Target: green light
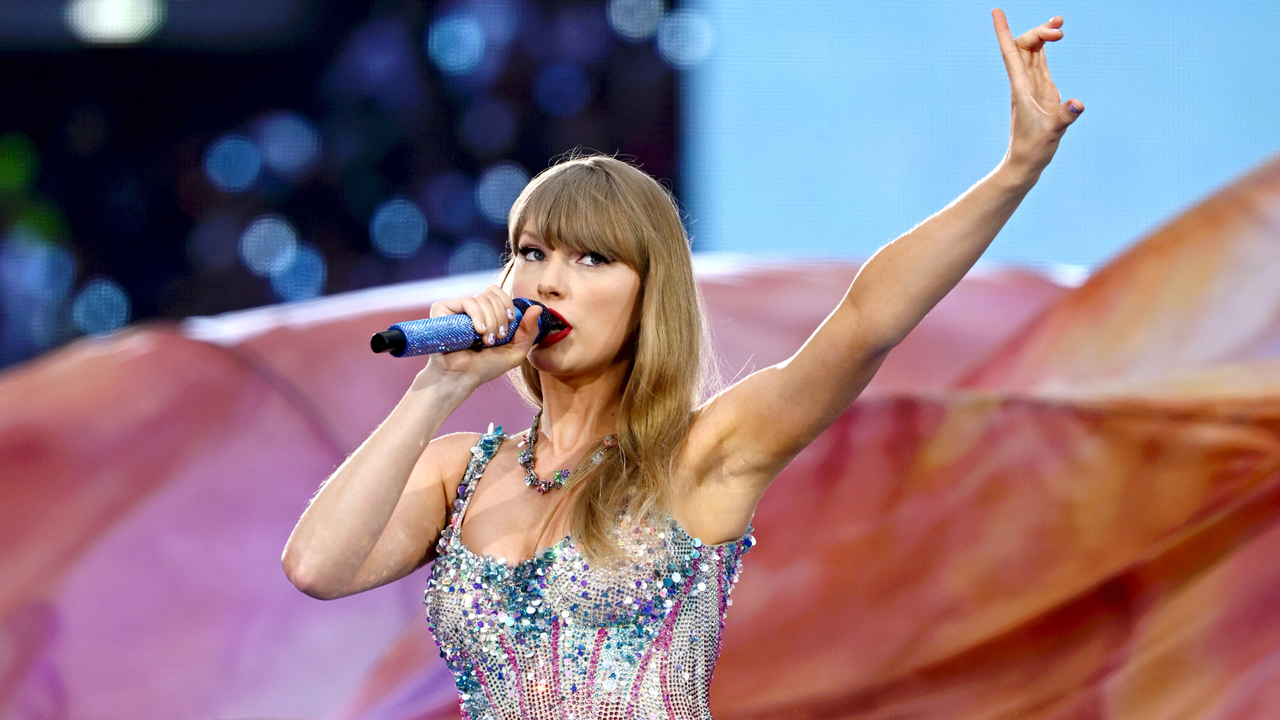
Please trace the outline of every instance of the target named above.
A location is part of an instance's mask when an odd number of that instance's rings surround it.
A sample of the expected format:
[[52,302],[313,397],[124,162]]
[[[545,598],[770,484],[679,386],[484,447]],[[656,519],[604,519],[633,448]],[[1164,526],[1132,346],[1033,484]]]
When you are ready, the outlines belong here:
[[0,137],[0,191],[19,191],[27,189],[34,181],[39,169],[39,154],[34,144],[26,135],[16,132],[10,132]]

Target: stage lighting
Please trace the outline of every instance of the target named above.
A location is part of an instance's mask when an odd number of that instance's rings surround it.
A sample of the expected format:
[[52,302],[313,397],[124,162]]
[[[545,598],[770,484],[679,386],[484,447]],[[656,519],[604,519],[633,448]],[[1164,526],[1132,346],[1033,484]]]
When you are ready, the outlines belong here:
[[100,278],[89,281],[79,292],[72,305],[72,316],[75,327],[78,331],[87,335],[98,335],[108,333],[121,327],[127,323],[130,317],[131,304],[127,293],[116,283],[109,279]]
[[274,292],[284,301],[297,301],[316,297],[322,293],[327,279],[327,267],[323,256],[314,248],[305,244],[299,244],[287,265],[271,273],[271,285]]
[[95,44],[132,44],[142,41],[154,34],[165,21],[167,7],[164,0],[74,0],[66,6],[64,13],[65,22],[74,35],[83,41]]
[[634,41],[646,40],[655,33],[663,16],[663,0],[610,0],[607,7],[607,15],[610,26],[622,37]]
[[443,73],[450,75],[463,75],[476,68],[484,57],[486,42],[484,30],[479,21],[469,13],[458,13],[443,17],[432,24],[428,33],[427,51],[431,59]]
[[708,57],[714,45],[715,36],[713,27],[704,14],[695,10],[677,10],[667,15],[662,19],[658,31],[658,49],[661,56],[675,67],[682,69],[697,65]]
[[403,258],[411,256],[418,251],[427,235],[427,220],[415,204],[404,198],[393,198],[380,205],[375,211],[370,223],[370,235],[374,248],[388,258]]
[[222,192],[239,193],[248,189],[257,181],[261,167],[261,156],[256,145],[246,137],[239,135],[227,135],[220,138],[211,145],[205,156],[204,163],[205,172],[211,183]]
[[260,276],[268,276],[285,268],[293,261],[298,245],[296,231],[288,221],[277,215],[264,215],[251,222],[240,238],[239,248],[242,261],[251,271]]
[[283,112],[268,116],[259,123],[257,134],[263,160],[267,166],[286,179],[293,180],[300,178],[314,167],[320,156],[320,135],[310,120],[294,113]]
[[471,239],[460,244],[451,254],[448,261],[448,271],[450,275],[464,274],[497,268],[500,264],[500,256],[491,244],[481,239]]
[[528,174],[518,165],[512,162],[502,162],[491,166],[482,173],[476,188],[476,203],[484,217],[496,225],[505,226],[510,208],[529,180]]

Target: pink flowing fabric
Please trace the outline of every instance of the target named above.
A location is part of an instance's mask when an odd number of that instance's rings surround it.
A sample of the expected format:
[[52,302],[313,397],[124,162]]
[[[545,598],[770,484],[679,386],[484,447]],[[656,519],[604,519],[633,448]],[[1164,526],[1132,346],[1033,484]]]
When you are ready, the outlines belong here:
[[[711,706],[721,720],[756,718],[1255,718],[1280,716],[1280,192],[1280,160],[1267,164],[1140,241],[1078,288],[1023,270],[972,272],[890,356],[858,402],[779,476],[756,511],[756,538],[730,608]],[[387,415],[423,363],[370,354],[367,337],[393,322],[423,316],[434,300],[480,290],[489,280],[478,276],[385,288],[172,325],[144,324],[105,339],[84,339],[0,376],[0,718],[332,718],[340,720],[420,720],[457,717],[456,692],[422,618],[425,571],[375,591],[325,604],[291,588],[278,565],[285,540],[317,484]],[[777,264],[700,257],[697,267],[728,381],[787,358],[840,300],[858,264]],[[501,380],[480,389],[442,431],[524,426],[532,415]]]

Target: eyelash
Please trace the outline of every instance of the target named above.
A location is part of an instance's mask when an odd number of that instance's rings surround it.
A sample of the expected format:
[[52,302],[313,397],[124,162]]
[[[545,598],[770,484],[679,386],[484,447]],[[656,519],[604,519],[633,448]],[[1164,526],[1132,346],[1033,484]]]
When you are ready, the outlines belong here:
[[[596,252],[588,252],[582,254],[582,258],[596,258],[597,262],[593,265],[588,266],[594,267],[609,264],[613,262],[600,253]],[[530,254],[536,252],[540,254],[545,258],[545,254],[540,248],[533,246],[523,246],[518,248],[518,253],[523,259],[528,260]]]

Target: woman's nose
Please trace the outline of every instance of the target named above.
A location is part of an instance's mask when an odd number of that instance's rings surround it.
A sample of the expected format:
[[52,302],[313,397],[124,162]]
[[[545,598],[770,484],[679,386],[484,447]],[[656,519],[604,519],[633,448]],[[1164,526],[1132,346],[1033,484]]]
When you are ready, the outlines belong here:
[[565,270],[560,262],[552,260],[546,263],[539,278],[538,291],[541,296],[552,297],[564,297]]

